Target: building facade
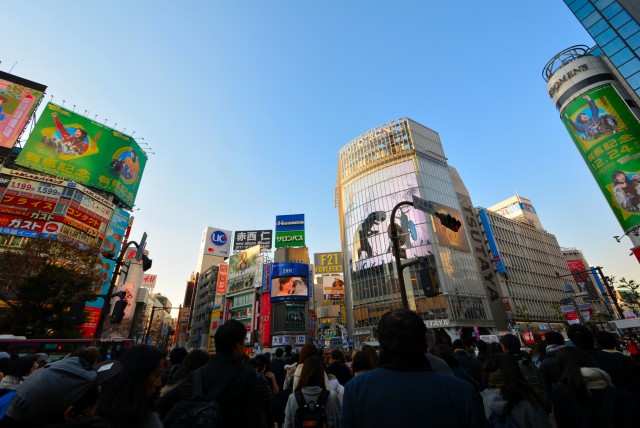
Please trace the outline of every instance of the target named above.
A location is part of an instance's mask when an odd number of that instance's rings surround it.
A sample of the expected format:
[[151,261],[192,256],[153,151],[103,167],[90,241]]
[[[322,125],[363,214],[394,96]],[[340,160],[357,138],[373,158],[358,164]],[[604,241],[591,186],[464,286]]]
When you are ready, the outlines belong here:
[[[561,249],[555,236],[542,229],[539,219],[533,220],[531,214],[536,215],[530,200],[517,195],[487,209],[479,207],[478,212],[493,258],[497,263],[498,279],[511,327],[519,326],[523,332],[539,333],[549,329],[561,329],[562,317],[558,308],[561,302],[566,296],[563,290],[564,276],[570,274]],[[528,215],[513,215],[518,210]]]
[[640,104],[640,3],[636,0],[564,0],[571,11],[597,43],[604,57],[611,67],[618,79],[635,99],[636,103]]
[[[387,229],[391,223],[390,215],[394,207],[417,196],[436,203],[439,208],[457,218],[461,218],[461,209],[441,142],[436,132],[408,118],[403,118],[382,125],[359,136],[340,149],[338,158],[337,201],[341,230],[348,332],[357,344],[375,340],[373,330],[381,316],[389,310],[401,307],[400,283],[397,278]],[[423,318],[434,339],[457,338],[460,330],[469,335],[474,330],[486,335],[494,326],[486,291],[474,258],[466,228],[462,227],[457,233],[444,228],[436,218],[404,204],[397,211],[395,222],[402,228],[404,239],[401,247],[407,258],[426,257],[434,271],[426,280],[439,289],[439,294],[429,298],[425,297],[418,268],[413,266],[403,269],[409,306]]]
[[194,348],[206,347],[209,339],[210,319],[211,312],[215,304],[221,304],[222,296],[219,296],[216,303],[216,291],[218,276],[219,266],[210,266],[197,276],[194,292],[194,298],[189,339],[188,346]]

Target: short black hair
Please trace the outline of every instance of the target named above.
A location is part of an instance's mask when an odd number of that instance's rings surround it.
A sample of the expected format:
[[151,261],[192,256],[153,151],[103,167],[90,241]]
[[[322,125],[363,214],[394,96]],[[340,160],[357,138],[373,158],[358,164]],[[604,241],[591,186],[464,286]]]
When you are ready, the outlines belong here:
[[545,334],[545,342],[549,345],[563,345],[565,344],[565,340],[563,336],[559,333],[554,331],[551,331]]
[[594,337],[592,331],[586,327],[579,324],[575,325],[575,324],[568,327],[567,334],[569,338],[575,346],[582,348],[591,349],[594,345]]
[[215,333],[214,339],[217,352],[222,353],[231,354],[238,343],[244,343],[247,333],[245,325],[238,321],[233,319],[226,321]]
[[467,348],[467,347],[461,339],[457,339],[453,341],[451,347],[452,350],[459,349],[466,350]]
[[404,309],[397,309],[386,313],[382,316],[378,324],[377,334],[381,349],[391,357],[415,357],[420,355],[424,355],[427,351],[427,338],[426,334],[427,330],[422,318],[412,311]]
[[519,352],[521,348],[521,344],[519,340],[515,335],[511,334],[506,334],[508,335],[501,336],[499,340],[501,345],[502,345],[507,349],[508,353],[514,354]]
[[615,349],[617,345],[617,340],[616,335],[612,333],[607,331],[596,331],[594,335],[596,343],[603,349]]
[[292,350],[293,349],[291,345],[285,345],[284,348],[285,353],[287,354],[291,354]]
[[180,364],[185,357],[186,357],[188,353],[186,349],[183,347],[177,347],[170,351],[169,357],[171,364]]
[[344,356],[342,352],[338,349],[333,349],[331,352],[331,358],[335,360],[340,360],[341,362]]
[[281,358],[282,357],[284,352],[283,351],[281,348],[277,348],[275,352],[275,356],[278,358]]

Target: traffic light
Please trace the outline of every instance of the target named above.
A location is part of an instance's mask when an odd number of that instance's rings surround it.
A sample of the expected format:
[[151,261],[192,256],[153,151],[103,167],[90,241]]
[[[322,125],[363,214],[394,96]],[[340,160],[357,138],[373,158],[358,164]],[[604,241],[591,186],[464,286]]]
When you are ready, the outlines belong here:
[[142,263],[143,271],[145,271],[149,270],[152,266],[152,260],[147,257],[147,256],[143,254],[142,257]]
[[122,299],[117,301],[114,305],[113,311],[111,315],[110,322],[112,324],[119,324],[124,317],[124,313],[128,303],[127,299]]
[[439,294],[439,286],[436,269],[431,267],[424,267],[419,270],[419,274],[420,284],[423,291],[425,297],[429,298],[434,297]]
[[455,232],[458,232],[461,226],[461,222],[457,219],[449,214],[440,213],[436,212],[435,215],[440,221],[443,226]]

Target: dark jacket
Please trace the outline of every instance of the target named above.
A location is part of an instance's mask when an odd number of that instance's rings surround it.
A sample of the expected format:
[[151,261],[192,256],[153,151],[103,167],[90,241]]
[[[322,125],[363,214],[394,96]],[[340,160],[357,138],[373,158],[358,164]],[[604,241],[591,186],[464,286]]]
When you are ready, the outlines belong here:
[[556,358],[557,352],[565,346],[563,345],[549,345],[547,348],[546,355],[542,360],[539,367],[539,374],[548,397],[550,397],[552,392],[552,387],[554,383],[558,382],[561,373]]
[[331,362],[327,367],[326,372],[329,374],[333,374],[337,379],[340,384],[344,386],[348,381],[352,379],[352,375],[350,370],[346,365],[339,362]]
[[608,387],[598,390],[591,390],[589,403],[578,403],[575,395],[566,384],[558,383],[553,388],[552,396],[554,417],[558,428],[599,427],[628,427],[637,426],[637,418],[634,412],[634,400],[630,393],[613,387]]
[[[224,427],[245,427],[250,428],[266,426],[266,418],[262,409],[260,392],[257,374],[253,368],[242,366],[240,358],[230,354],[218,354],[211,361],[202,367],[203,383],[203,394],[208,395],[219,381],[232,370],[235,374],[233,379],[218,396],[216,401],[220,404]],[[192,397],[193,388],[193,374],[200,372],[194,371],[186,379],[161,398],[158,403],[158,408],[163,418],[168,412],[179,400]]]
[[585,349],[597,363],[599,368],[607,372],[611,378],[614,387],[630,392],[635,398],[640,405],[640,365],[636,360],[621,353],[611,352],[606,352],[594,347],[589,349]]
[[347,383],[343,397],[341,428],[360,427],[408,427],[427,426],[431,428],[448,427],[466,427],[483,428],[487,426],[481,398],[470,384],[455,377],[434,372],[425,357],[423,364],[409,368],[378,368],[356,377]]
[[482,382],[481,371],[481,365],[478,359],[473,356],[467,352],[461,349],[456,349],[453,353],[454,356],[459,363],[476,382],[479,386]]
[[285,361],[283,358],[276,358],[274,357],[271,361],[271,371],[274,375],[279,389],[283,388],[284,381],[286,373],[284,369]]

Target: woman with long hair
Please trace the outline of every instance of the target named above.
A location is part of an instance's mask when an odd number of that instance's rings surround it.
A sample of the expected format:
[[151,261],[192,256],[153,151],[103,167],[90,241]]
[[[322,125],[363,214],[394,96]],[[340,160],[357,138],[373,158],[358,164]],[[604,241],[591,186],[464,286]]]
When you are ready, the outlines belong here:
[[24,381],[25,378],[38,369],[38,365],[35,359],[28,357],[20,357],[11,363],[11,367],[8,373],[0,382],[0,395],[3,395],[9,391],[16,391]]
[[120,373],[108,383],[100,395],[96,414],[105,420],[112,427],[132,427],[159,428],[163,427],[162,422],[155,411],[154,402],[161,384],[160,375],[163,369],[163,354],[157,347],[148,345],[137,345],[128,349],[118,361],[122,367]]
[[[318,348],[312,343],[306,343],[302,348],[299,355],[299,362],[295,370],[293,381],[293,391],[295,391],[305,362],[307,359],[313,356],[318,356],[319,354]],[[330,386],[328,378],[325,373],[325,386],[328,390]]]
[[637,175],[635,175],[631,178],[623,171],[618,170],[612,173],[613,187],[613,192],[616,200],[621,207],[627,211],[632,212],[636,212],[640,211],[640,197],[639,188],[640,184],[637,179]]
[[486,417],[491,421],[503,421],[507,418],[511,418],[520,428],[551,428],[551,424],[545,408],[545,404],[533,387],[524,377],[516,359],[511,354],[492,354],[485,364],[485,370],[489,373],[488,378],[489,388],[481,392],[483,398]]
[[553,412],[558,428],[625,427],[637,426],[633,410],[637,405],[631,393],[613,387],[609,375],[604,371],[598,368],[594,359],[585,351],[576,347],[565,347],[557,352],[556,357],[561,374],[559,381],[553,388],[552,392]]
[[285,419],[284,428],[293,428],[294,424],[296,411],[301,403],[308,403],[312,402],[316,405],[324,401],[324,407],[326,418],[326,427],[331,428],[338,427],[340,418],[341,406],[336,393],[327,389],[325,383],[326,375],[324,363],[318,356],[309,356],[305,361],[297,384],[293,393],[289,396],[285,411]]

